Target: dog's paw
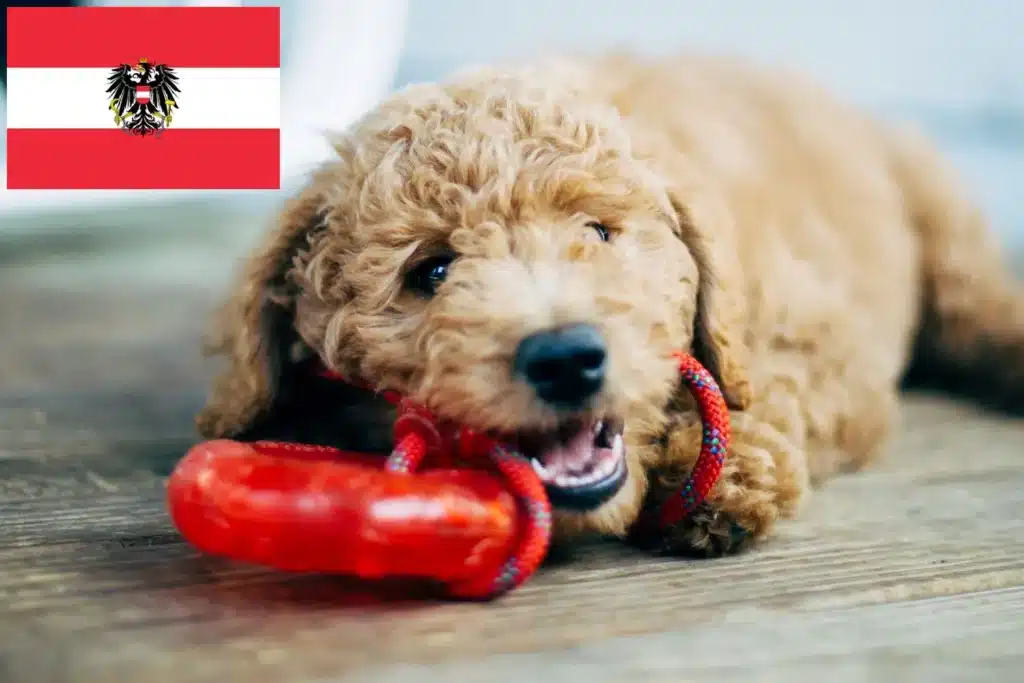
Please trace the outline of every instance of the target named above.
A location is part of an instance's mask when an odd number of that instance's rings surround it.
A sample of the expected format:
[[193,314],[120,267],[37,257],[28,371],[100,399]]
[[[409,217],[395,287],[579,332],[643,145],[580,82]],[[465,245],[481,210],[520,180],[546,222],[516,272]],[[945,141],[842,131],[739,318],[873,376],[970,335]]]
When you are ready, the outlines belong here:
[[635,544],[661,554],[686,557],[717,557],[734,553],[771,534],[778,518],[792,517],[809,485],[805,454],[794,445],[794,440],[770,423],[746,413],[738,413],[733,416],[733,436],[727,457],[719,478],[706,500],[685,519],[670,528],[660,528],[656,521],[663,504],[684,486],[696,457],[694,442],[699,443],[699,423],[680,420],[669,430],[662,463],[650,472],[650,484],[639,520],[629,539]]
[[734,520],[726,513],[704,502],[694,510],[692,514],[670,528],[658,528],[654,517],[637,524],[632,531],[629,540],[635,546],[665,556],[692,558],[715,558],[737,553],[747,547],[752,536],[750,532]]
[[699,558],[714,558],[736,553],[746,547],[751,536],[750,532],[732,519],[728,514],[705,503],[699,506],[690,516],[663,532],[663,536],[657,550],[662,555]]

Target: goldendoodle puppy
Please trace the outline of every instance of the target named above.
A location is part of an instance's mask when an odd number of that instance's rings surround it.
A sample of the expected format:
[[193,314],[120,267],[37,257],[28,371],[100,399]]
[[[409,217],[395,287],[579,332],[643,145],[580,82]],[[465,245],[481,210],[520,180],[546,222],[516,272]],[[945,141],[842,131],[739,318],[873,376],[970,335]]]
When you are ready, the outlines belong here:
[[734,442],[722,476],[702,510],[658,542],[663,551],[716,555],[768,534],[778,518],[794,515],[814,482],[838,470],[858,468],[876,457],[897,417],[899,384],[913,358],[961,384],[974,379],[987,398],[1015,411],[1024,406],[1024,296],[1003,265],[981,212],[967,199],[948,165],[923,138],[853,111],[797,77],[723,59],[686,56],[650,61],[615,55],[472,71],[440,84],[412,86],[387,100],[336,141],[337,159],[316,173],[248,264],[225,310],[214,347],[230,360],[197,424],[204,437],[271,438],[387,450],[391,417],[389,404],[308,371],[312,360],[356,379],[406,394],[445,418],[512,438],[535,462],[557,508],[560,535],[591,531],[624,536],[642,509],[679,485],[699,452],[699,421],[669,354],[676,349],[692,352],[717,378],[733,412]]

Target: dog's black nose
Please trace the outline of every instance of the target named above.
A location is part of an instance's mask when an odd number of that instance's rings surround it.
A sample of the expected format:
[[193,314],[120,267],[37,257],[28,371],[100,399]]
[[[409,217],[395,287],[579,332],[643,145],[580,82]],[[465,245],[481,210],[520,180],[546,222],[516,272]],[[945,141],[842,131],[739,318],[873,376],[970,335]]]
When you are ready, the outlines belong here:
[[592,326],[582,324],[542,331],[524,338],[519,344],[514,363],[514,370],[528,381],[541,399],[553,406],[561,408],[579,408],[584,406],[587,400],[600,390],[604,382],[606,354],[605,343],[598,330]]

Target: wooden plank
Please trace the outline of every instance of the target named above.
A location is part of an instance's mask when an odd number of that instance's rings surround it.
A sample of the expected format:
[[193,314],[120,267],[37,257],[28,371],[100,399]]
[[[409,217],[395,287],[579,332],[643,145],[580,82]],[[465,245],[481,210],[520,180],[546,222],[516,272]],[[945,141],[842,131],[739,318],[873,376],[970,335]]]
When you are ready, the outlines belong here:
[[[37,640],[21,656],[47,657],[57,646],[77,673],[70,680],[204,680],[199,669],[183,677],[178,658],[202,659],[210,674],[252,680],[314,680],[327,674],[373,672],[385,662],[412,666],[445,663],[458,669],[459,662],[511,653],[562,651],[565,659],[578,648],[624,637],[679,632],[689,643],[712,622],[722,638],[730,637],[732,620],[754,619],[750,634],[770,630],[782,614],[798,633],[803,612],[846,613],[852,608],[1024,586],[1024,482],[1016,463],[1007,457],[1021,441],[1021,426],[941,401],[918,399],[908,405],[911,424],[891,458],[874,471],[838,480],[812,502],[805,518],[787,526],[780,539],[751,554],[715,562],[686,562],[649,558],[617,546],[588,546],[496,606],[433,605],[395,601],[344,582],[320,577],[288,577],[197,556],[175,537],[163,511],[159,476],[125,485],[125,492],[85,491],[6,500],[0,507],[0,609],[19,624],[30,623]],[[970,443],[973,430],[986,430],[994,446],[966,458],[956,449]],[[990,609],[976,618],[995,629],[1005,618]],[[505,667],[493,667],[491,680],[509,680],[513,674]],[[714,660],[712,669],[734,666],[735,654]],[[938,630],[934,647],[947,646]],[[861,618],[849,611],[851,628]]]
[[[810,681],[918,680],[959,682],[1016,680],[1023,662],[1024,623],[1017,617],[1024,612],[1024,590],[1017,588],[901,603],[787,614],[759,607],[733,611],[728,617],[658,634],[612,638],[574,648],[513,655],[491,655],[475,660],[425,666],[384,664],[372,674],[376,683],[506,680],[583,680],[593,683],[620,681],[663,681],[694,680],[779,682]],[[514,672],[514,676],[497,676],[495,672]]]

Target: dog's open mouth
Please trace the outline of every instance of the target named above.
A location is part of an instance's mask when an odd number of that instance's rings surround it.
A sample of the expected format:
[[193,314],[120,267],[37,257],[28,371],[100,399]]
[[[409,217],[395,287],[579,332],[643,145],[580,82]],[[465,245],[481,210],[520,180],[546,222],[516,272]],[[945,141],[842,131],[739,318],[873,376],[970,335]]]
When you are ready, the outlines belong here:
[[535,470],[545,486],[553,506],[580,511],[591,510],[605,503],[617,493],[625,482],[627,473],[622,420],[610,418],[575,419],[564,422],[555,431],[540,433],[523,432],[516,437],[517,445],[523,454],[530,458]]

